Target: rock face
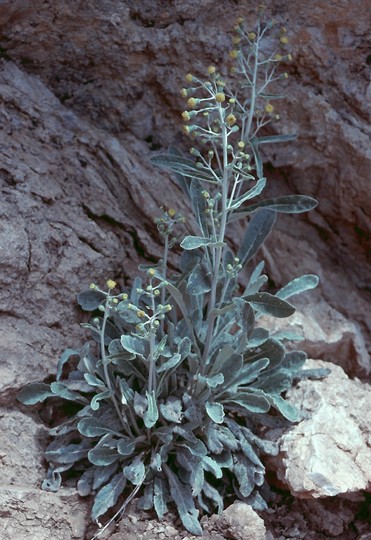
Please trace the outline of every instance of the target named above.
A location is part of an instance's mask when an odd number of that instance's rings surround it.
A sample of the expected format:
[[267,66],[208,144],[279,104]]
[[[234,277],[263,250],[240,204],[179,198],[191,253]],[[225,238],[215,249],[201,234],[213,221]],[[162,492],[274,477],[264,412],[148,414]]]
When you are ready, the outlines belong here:
[[[0,2],[0,269],[2,285],[0,292],[0,404],[7,441],[0,494],[7,511],[2,518],[9,537],[44,539],[84,538],[81,519],[74,525],[65,515],[80,516],[75,495],[68,495],[67,511],[62,510],[65,494],[51,495],[36,491],[42,478],[43,436],[37,423],[15,409],[14,395],[27,381],[44,379],[54,372],[59,355],[67,346],[80,346],[85,338],[79,324],[86,317],[76,308],[75,295],[94,281],[101,284],[111,277],[123,287],[136,275],[138,262],[157,260],[163,252],[152,221],[161,205],[188,213],[187,203],[171,178],[151,165],[150,158],[154,151],[176,143],[186,152],[191,142],[180,137],[180,112],[185,108],[179,93],[186,72],[203,70],[208,64],[225,65],[230,47],[230,35],[236,16],[244,16],[254,25],[256,5],[228,0],[177,0],[173,2],[94,0],[87,2],[44,0],[7,0]],[[272,195],[297,192],[314,196],[320,200],[318,210],[300,218],[280,217],[278,225],[260,258],[265,257],[272,285],[278,287],[301,273],[319,273],[322,286],[311,297],[314,332],[304,334],[310,352],[343,366],[349,374],[365,377],[369,368],[371,324],[369,309],[371,202],[368,185],[370,162],[368,103],[371,93],[368,77],[368,0],[335,0],[331,2],[294,0],[272,0],[266,12],[289,30],[294,60],[288,67],[290,86],[286,103],[281,105],[279,131],[299,133],[296,142],[266,150]],[[325,489],[321,477],[303,478],[293,491]],[[352,490],[364,485],[365,479],[354,454],[348,465],[356,476]],[[339,479],[329,478],[334,491],[346,489]],[[20,439],[20,426],[33,437],[32,441]],[[60,513],[60,529],[52,518],[55,506]],[[26,475],[22,462],[33,464],[33,474]],[[312,469],[327,478],[331,470]],[[236,238],[241,236],[242,228],[234,230]]]
[[[280,450],[279,456],[270,458],[270,468],[276,472],[278,479],[298,498],[319,498],[340,495],[351,498],[362,491],[371,491],[371,386],[349,379],[340,367],[323,361],[307,361],[307,368],[326,367],[332,371],[325,379],[317,381],[303,380],[289,392],[289,401],[309,416],[282,435],[279,440]],[[275,440],[278,433],[271,433]]]

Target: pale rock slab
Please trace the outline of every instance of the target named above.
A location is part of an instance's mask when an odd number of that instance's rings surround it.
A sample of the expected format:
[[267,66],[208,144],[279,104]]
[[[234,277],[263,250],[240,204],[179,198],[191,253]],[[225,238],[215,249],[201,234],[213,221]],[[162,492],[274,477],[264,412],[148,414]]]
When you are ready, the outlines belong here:
[[308,360],[305,367],[310,369],[317,368],[331,368],[331,373],[323,380],[303,380],[287,393],[289,401],[308,416],[279,437],[280,452],[278,456],[270,458],[268,467],[276,471],[278,479],[298,498],[319,498],[340,495],[352,498],[362,490],[370,491],[371,485],[371,386],[349,378],[340,367],[327,362]]
[[211,528],[223,534],[224,538],[229,538],[235,540],[266,540],[266,530],[263,519],[247,504],[239,501],[236,501],[224,511],[220,516],[214,515],[209,518],[207,526],[207,530]]

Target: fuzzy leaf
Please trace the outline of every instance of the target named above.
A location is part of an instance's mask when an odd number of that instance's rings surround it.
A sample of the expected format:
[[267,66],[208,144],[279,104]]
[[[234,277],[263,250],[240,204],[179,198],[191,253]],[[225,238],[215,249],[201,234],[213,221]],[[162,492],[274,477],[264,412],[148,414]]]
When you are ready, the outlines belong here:
[[157,515],[160,520],[162,520],[167,511],[167,499],[168,501],[167,487],[164,480],[160,477],[156,476],[154,480],[154,487],[153,504]]
[[124,349],[127,351],[140,356],[144,359],[146,355],[146,351],[144,342],[142,339],[128,335],[122,335],[121,338],[121,343]]
[[294,295],[299,294],[306,291],[317,287],[319,280],[318,276],[311,274],[307,274],[293,280],[278,291],[275,296],[284,300]]
[[271,395],[266,396],[271,402],[274,407],[286,418],[292,422],[296,422],[301,421],[302,417],[297,409],[282,397],[278,395]]
[[70,390],[67,385],[61,382],[54,382],[50,384],[50,388],[55,396],[57,396],[67,400],[80,402],[81,403],[88,403],[88,400],[79,393]]
[[219,424],[223,423],[224,417],[225,416],[223,406],[221,403],[214,403],[206,402],[205,407],[206,407],[206,411],[208,415],[212,420],[218,424]]
[[202,460],[202,464],[205,470],[212,473],[215,477],[215,478],[219,479],[222,478],[223,474],[222,470],[219,464],[212,458],[208,456],[204,456]]
[[77,427],[81,434],[87,437],[95,437],[104,435],[108,433],[118,435],[120,434],[106,426],[106,423],[102,422],[102,421],[95,417],[88,417],[84,418],[78,422]]
[[313,209],[317,206],[318,202],[311,197],[302,195],[289,195],[270,199],[263,200],[244,209],[237,210],[230,216],[229,221],[231,222],[242,218],[250,214],[260,208],[266,208],[276,212],[293,214],[294,213],[301,213],[309,211]]
[[91,409],[95,411],[99,409],[100,405],[100,401],[110,398],[113,394],[112,390],[107,390],[95,395],[92,399],[90,405]]
[[99,491],[96,496],[94,502],[92,510],[92,520],[97,521],[100,516],[106,513],[108,509],[115,505],[119,497],[125,488],[126,484],[126,479],[123,473],[121,472],[112,478],[112,480]]
[[229,208],[234,210],[238,208],[247,200],[249,200],[253,198],[261,193],[265,187],[266,183],[266,178],[262,177],[263,178],[259,178],[255,186],[236,199],[234,201]]
[[122,438],[118,441],[117,446],[117,450],[119,454],[125,456],[129,456],[133,454],[136,446],[136,440],[132,440],[127,438]]
[[216,504],[218,509],[218,515],[219,513],[220,515],[223,510],[224,506],[223,499],[217,489],[207,482],[205,481],[203,484],[202,490],[204,494]]
[[83,497],[87,496],[91,494],[92,490],[94,475],[95,472],[93,468],[90,468],[84,472],[80,478],[77,483],[77,490],[80,496]]
[[182,403],[180,399],[170,396],[165,403],[159,405],[160,412],[165,419],[171,422],[177,423],[181,423],[183,415],[182,407]]
[[[276,213],[268,209],[262,209],[255,213],[251,218],[249,223],[240,248],[237,255],[242,265],[245,265],[255,255],[270,233],[276,220]],[[237,212],[231,215],[230,221],[233,221],[233,217]]]
[[102,486],[107,483],[117,470],[118,465],[117,461],[111,464],[106,466],[98,466],[94,467],[94,473],[93,490],[98,490]]
[[170,359],[156,369],[157,373],[161,373],[177,366],[181,363],[182,359],[180,354],[176,353]]
[[211,287],[209,275],[205,266],[197,263],[188,278],[186,289],[188,294],[195,295],[199,295],[210,291]]
[[286,142],[294,140],[298,137],[297,136],[296,134],[284,134],[280,135],[273,135],[261,137],[257,137],[255,140],[259,145],[261,144],[282,142]]
[[228,403],[230,402],[234,403],[247,410],[251,412],[258,413],[263,413],[268,412],[270,408],[270,404],[268,396],[265,396],[263,392],[259,392],[257,388],[255,392],[251,391],[245,392],[239,392],[232,397],[228,398]]
[[69,348],[64,351],[59,359],[57,367],[56,380],[59,381],[62,374],[63,367],[64,365],[71,357],[76,356],[80,356],[80,351],[76,349],[69,349]]
[[156,396],[154,391],[150,392],[146,391],[147,403],[147,409],[143,416],[144,423],[147,428],[153,427],[156,423],[159,417],[159,412],[158,412]]
[[118,460],[119,456],[116,448],[111,448],[103,446],[98,446],[88,451],[88,458],[91,463],[98,466],[103,466],[110,465]]
[[237,382],[239,386],[250,384],[258,377],[262,370],[266,368],[269,364],[269,358],[264,358],[254,362],[250,364],[246,364],[242,369],[238,378]]
[[198,520],[199,511],[195,507],[192,495],[189,486],[182,483],[172,471],[166,466],[165,470],[168,478],[171,496],[176,506],[180,518],[186,530],[192,534],[202,536],[202,529]]
[[186,236],[183,240],[180,245],[183,249],[188,250],[192,250],[197,249],[204,246],[217,247],[224,245],[223,243],[213,241],[210,237],[190,236]]
[[145,477],[145,467],[142,461],[138,455],[129,466],[124,467],[123,471],[125,476],[132,484],[136,485],[140,485],[143,481]]
[[93,311],[98,308],[98,307],[102,302],[106,298],[104,294],[98,291],[88,290],[77,295],[77,301],[81,308],[86,311]]
[[255,487],[255,483],[252,477],[252,472],[251,464],[243,454],[238,454],[235,457],[235,463],[233,471],[239,483],[239,489],[242,495],[245,497],[249,496]]
[[47,460],[54,463],[65,464],[74,463],[86,457],[88,453],[88,449],[85,442],[77,444],[72,444],[54,449],[52,446],[53,444],[49,446],[44,455]]
[[49,397],[55,397],[55,395],[50,389],[50,385],[43,383],[35,382],[37,383],[31,383],[25,386],[19,391],[17,395],[17,399],[22,403],[26,405],[32,405],[43,401]]
[[178,155],[164,154],[154,156],[151,160],[154,164],[166,169],[169,169],[175,173],[179,173],[185,176],[215,184],[218,182],[212,174],[208,172],[201,168],[197,167],[195,162],[187,158],[182,157]]
[[260,292],[253,295],[245,296],[244,299],[246,301],[257,311],[263,314],[271,315],[278,318],[283,318],[291,316],[295,312],[295,308],[290,304],[284,300],[283,300],[266,292]]

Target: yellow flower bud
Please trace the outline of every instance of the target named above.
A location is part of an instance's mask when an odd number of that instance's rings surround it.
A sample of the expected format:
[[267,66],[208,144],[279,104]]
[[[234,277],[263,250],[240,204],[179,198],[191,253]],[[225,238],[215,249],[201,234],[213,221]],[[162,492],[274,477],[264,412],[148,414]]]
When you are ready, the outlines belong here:
[[146,313],[142,310],[138,310],[136,313],[136,315],[140,318],[141,318],[145,317]]
[[198,102],[199,101],[194,98],[192,97],[188,99],[187,103],[189,107],[194,108],[197,104]]
[[210,75],[214,75],[216,71],[216,70],[215,66],[212,66],[212,65],[208,67],[207,70]]
[[89,287],[92,291],[93,290],[97,289],[97,286],[93,283],[91,283]]
[[192,82],[194,77],[193,76],[193,75],[189,73],[189,74],[186,75],[185,80],[190,83]]
[[171,208],[170,208],[167,213],[168,213],[169,217],[173,218],[174,217],[176,213],[175,209]]
[[245,143],[243,141],[239,141],[237,145],[240,149],[243,149],[245,147]]
[[231,126],[235,124],[236,122],[236,118],[233,114],[229,114],[226,118],[227,123]]
[[189,135],[190,133],[190,129],[187,125],[183,125],[182,128],[182,130],[185,135]]
[[232,43],[235,45],[239,44],[241,42],[241,38],[238,36],[234,36],[232,39]]
[[273,112],[274,108],[272,104],[268,103],[267,103],[264,108],[266,113],[271,114]]
[[244,22],[244,18],[242,17],[238,17],[236,21],[237,24],[242,24]]
[[182,114],[182,118],[184,121],[188,121],[190,120],[190,116],[188,111],[184,111]]
[[283,75],[283,76],[286,80],[289,76],[287,72],[286,71]]
[[114,281],[110,279],[108,280],[107,280],[106,284],[109,289],[114,289],[116,287],[117,283]]
[[229,57],[232,59],[234,59],[238,58],[238,50],[234,49],[231,52],[230,50]]
[[128,299],[128,295],[125,293],[121,294],[120,296],[122,300],[126,300]]
[[287,36],[285,36],[285,35],[281,37],[280,40],[281,44],[285,45],[288,44],[289,40]]
[[248,38],[250,41],[254,41],[256,37],[256,36],[255,32],[249,32],[248,34]]
[[187,97],[187,89],[183,88],[182,88],[180,92],[182,97],[185,98]]
[[280,54],[275,54],[274,59],[274,60],[279,61],[283,60],[282,59],[282,55]]
[[222,92],[218,92],[215,96],[216,101],[219,103],[220,103],[224,102],[226,98],[225,99],[225,94]]
[[155,274],[156,273],[154,268],[149,268],[147,271],[147,275],[151,277],[153,277]]
[[287,59],[290,63],[291,62],[293,58],[291,54],[290,53],[287,55]]

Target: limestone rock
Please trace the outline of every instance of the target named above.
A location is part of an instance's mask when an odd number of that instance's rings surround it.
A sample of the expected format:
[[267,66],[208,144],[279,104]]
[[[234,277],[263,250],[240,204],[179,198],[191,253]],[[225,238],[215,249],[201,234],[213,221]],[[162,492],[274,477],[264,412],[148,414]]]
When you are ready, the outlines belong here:
[[223,534],[225,538],[230,538],[234,540],[266,540],[266,530],[264,522],[250,506],[243,502],[237,501],[230,506],[219,516],[211,516],[207,523],[207,530],[213,529]]
[[331,369],[331,373],[322,380],[303,380],[294,388],[288,392],[289,401],[306,414],[308,418],[303,420],[283,434],[279,440],[280,452],[278,456],[270,458],[268,467],[277,473],[277,478],[298,498],[318,498],[339,495],[351,497],[363,490],[371,490],[371,386],[349,379],[341,367],[322,361],[307,361],[306,368],[325,367]]

